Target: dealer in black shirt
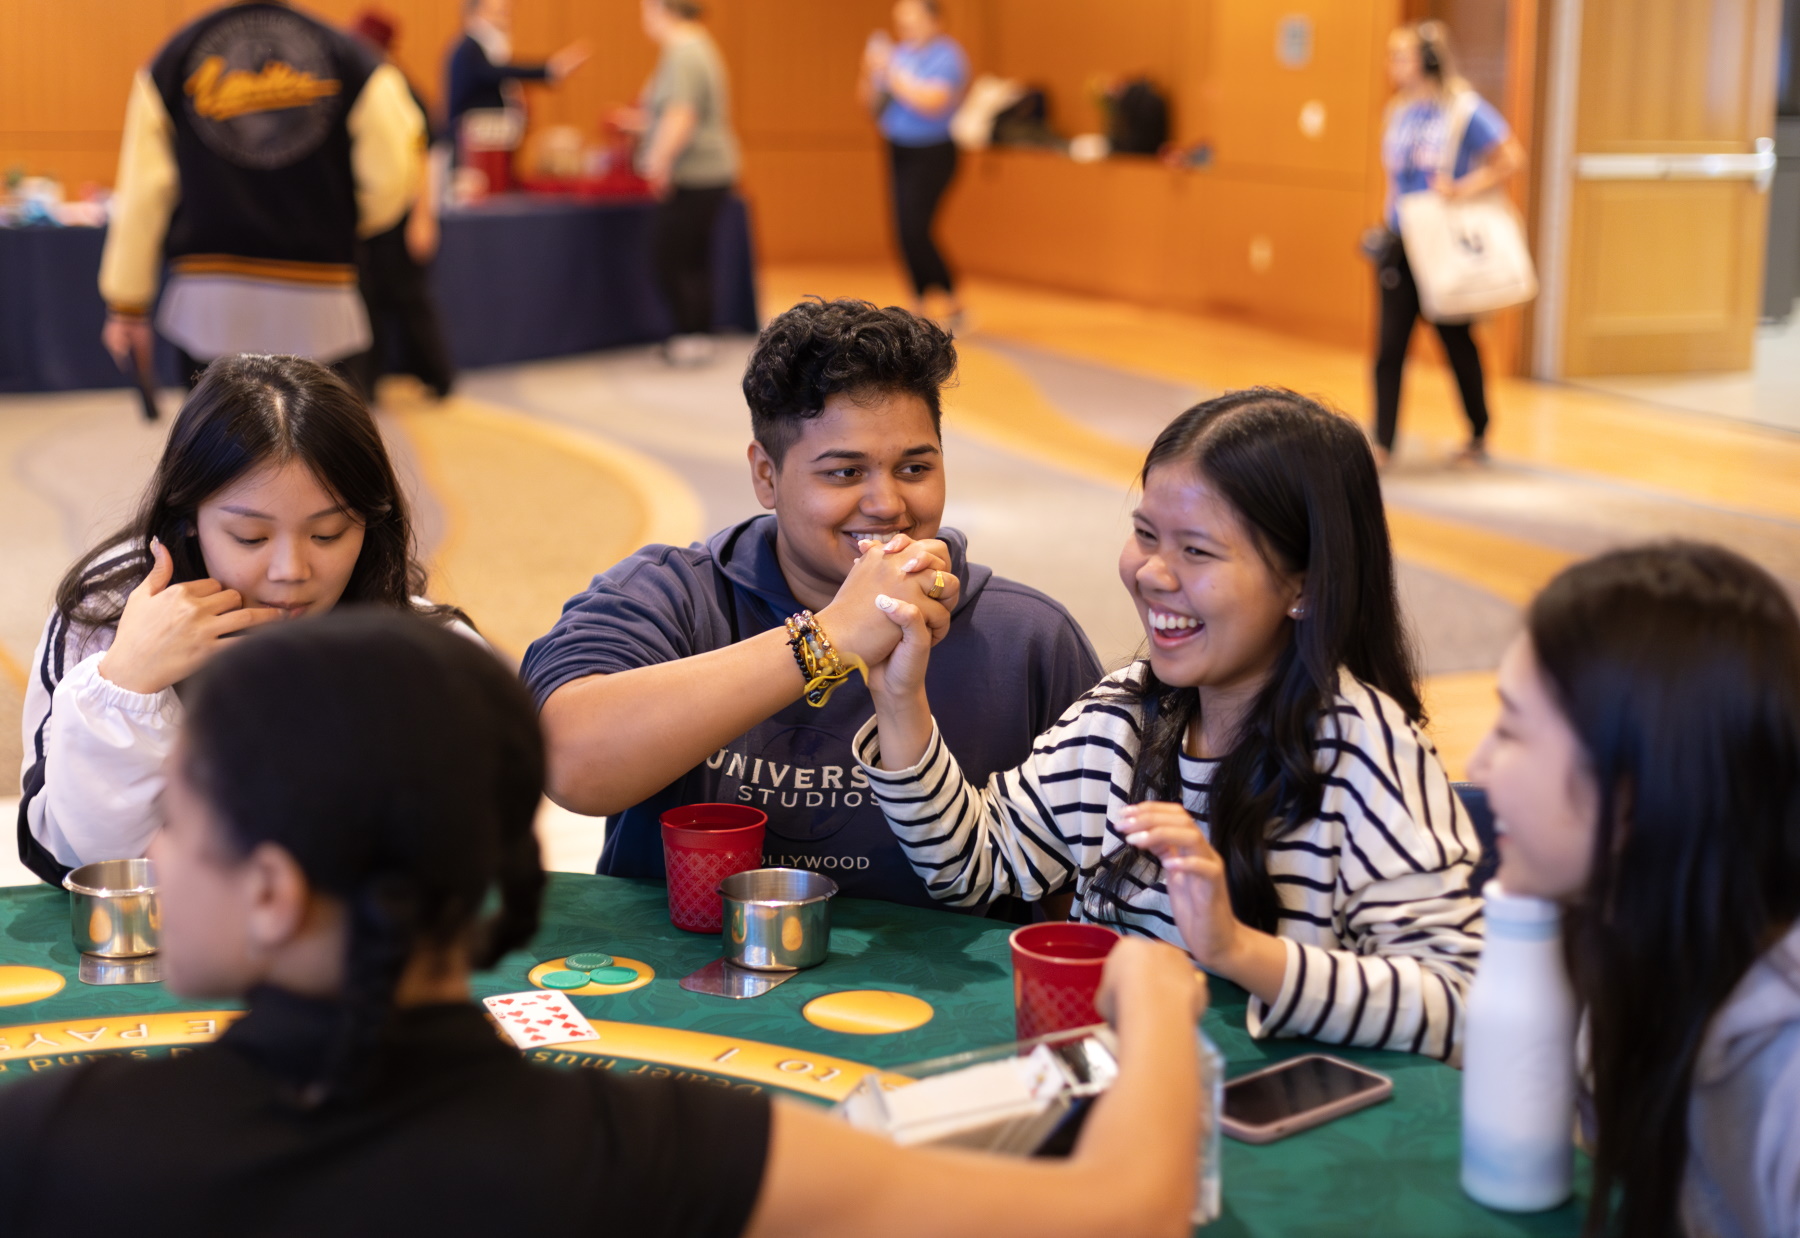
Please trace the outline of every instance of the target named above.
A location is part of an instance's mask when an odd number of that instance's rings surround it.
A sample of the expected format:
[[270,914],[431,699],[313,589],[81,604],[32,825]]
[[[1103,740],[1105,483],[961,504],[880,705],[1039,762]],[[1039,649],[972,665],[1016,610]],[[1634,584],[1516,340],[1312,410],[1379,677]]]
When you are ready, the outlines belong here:
[[0,1234],[240,1234],[550,1234],[571,1224],[629,1235],[738,1235],[747,1223],[763,1176],[769,1129],[769,1100],[748,1092],[533,1066],[499,1039],[479,1007],[463,1001],[397,1011],[384,1039],[375,1083],[353,1103],[307,1105],[308,1090],[326,1069],[344,1018],[339,1005],[264,987],[250,995],[250,1012],[212,1045],[174,1059],[141,1062],[115,1057],[31,1080],[0,1098]]
[[543,748],[530,698],[501,662],[476,643],[415,616],[342,610],[268,628],[236,641],[187,683],[185,730],[168,769],[163,830],[151,847],[162,898],[162,960],[169,989],[190,998],[248,998],[249,1012],[217,1041],[177,1058],[93,1060],[0,1089],[0,1233],[10,1238],[140,1235],[577,1235],[913,1235],[923,1227],[946,1238],[1183,1233],[1193,1194],[1201,1093],[1192,1032],[1205,995],[1189,960],[1167,945],[1127,939],[1110,956],[1101,1000],[1119,1031],[1121,1076],[1092,1111],[1073,1156],[1057,1163],[896,1146],[807,1108],[733,1088],[528,1065],[469,1002],[469,973],[530,940],[544,880],[531,824],[542,790]]

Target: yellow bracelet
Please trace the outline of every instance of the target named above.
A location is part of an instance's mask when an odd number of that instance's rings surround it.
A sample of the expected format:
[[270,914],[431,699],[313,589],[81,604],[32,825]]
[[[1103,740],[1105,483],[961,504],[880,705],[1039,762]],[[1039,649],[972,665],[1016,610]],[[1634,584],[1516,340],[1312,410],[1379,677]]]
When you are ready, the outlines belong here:
[[786,620],[790,646],[806,681],[804,699],[814,707],[823,707],[838,686],[849,679],[852,671],[859,670],[867,677],[867,667],[860,658],[852,654],[848,662],[839,654],[810,611],[802,611]]

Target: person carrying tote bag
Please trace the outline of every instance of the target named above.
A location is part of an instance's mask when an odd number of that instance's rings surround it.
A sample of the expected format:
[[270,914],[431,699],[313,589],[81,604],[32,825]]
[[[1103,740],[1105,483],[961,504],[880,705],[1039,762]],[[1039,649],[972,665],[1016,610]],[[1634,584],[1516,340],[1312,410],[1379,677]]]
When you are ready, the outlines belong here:
[[[1470,428],[1470,440],[1455,459],[1468,463],[1485,462],[1488,418],[1482,365],[1467,321],[1473,314],[1528,300],[1536,291],[1516,216],[1502,198],[1501,187],[1525,165],[1525,154],[1503,118],[1455,72],[1446,28],[1441,22],[1428,21],[1398,28],[1389,40],[1389,74],[1397,93],[1389,107],[1383,141],[1383,161],[1388,177],[1387,238],[1376,259],[1381,309],[1379,345],[1374,374],[1376,417],[1374,432],[1377,460],[1385,464],[1395,444],[1404,363],[1414,324],[1422,312],[1437,331],[1454,374]],[[1469,277],[1468,269],[1485,267],[1484,253],[1498,260],[1504,253],[1525,259],[1527,278],[1520,278],[1516,261],[1509,261],[1510,277]],[[1446,286],[1460,290],[1461,299],[1442,296]],[[1483,289],[1489,294],[1485,303],[1467,293]],[[1421,299],[1427,286],[1435,299]],[[1435,217],[1431,227],[1417,221]]]
[[[1405,194],[1398,200],[1399,229],[1418,290],[1422,314],[1433,323],[1466,322],[1477,316],[1527,302],[1535,297],[1538,289],[1535,269],[1517,211],[1502,189],[1492,187],[1473,195],[1450,197],[1433,189]],[[1452,99],[1440,175],[1454,182],[1454,165],[1470,122],[1484,102],[1472,91],[1463,91]]]

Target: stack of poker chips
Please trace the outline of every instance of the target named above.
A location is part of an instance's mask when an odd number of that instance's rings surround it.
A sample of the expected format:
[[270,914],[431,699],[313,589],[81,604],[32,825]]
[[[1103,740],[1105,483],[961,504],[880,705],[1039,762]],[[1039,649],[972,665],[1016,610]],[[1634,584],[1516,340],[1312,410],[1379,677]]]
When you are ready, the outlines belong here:
[[638,974],[634,968],[617,965],[613,957],[603,953],[587,952],[568,956],[564,961],[564,969],[546,972],[539,980],[544,987],[557,990],[579,990],[590,984],[607,985],[621,985],[634,981]]

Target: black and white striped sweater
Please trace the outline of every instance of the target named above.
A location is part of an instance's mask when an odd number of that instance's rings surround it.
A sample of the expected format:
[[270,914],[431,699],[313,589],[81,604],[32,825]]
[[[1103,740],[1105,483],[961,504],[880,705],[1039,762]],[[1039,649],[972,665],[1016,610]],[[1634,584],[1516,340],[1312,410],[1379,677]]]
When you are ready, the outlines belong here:
[[[1482,950],[1481,903],[1467,888],[1480,844],[1433,748],[1394,701],[1345,672],[1334,707],[1322,721],[1316,750],[1326,785],[1317,817],[1269,843],[1270,870],[1284,907],[1277,930],[1289,954],[1284,985],[1273,1004],[1251,998],[1247,1023],[1253,1036],[1306,1036],[1330,1042],[1420,1052],[1447,1059],[1458,1056],[1465,995]],[[1109,677],[1080,699],[1036,743],[1028,761],[979,787],[969,784],[936,730],[920,763],[901,771],[880,770],[877,726],[873,719],[856,736],[856,752],[905,854],[937,899],[956,906],[979,905],[1005,893],[1036,900],[1074,878],[1081,892],[1106,857],[1127,844],[1114,823],[1127,798],[1140,739],[1139,663]],[[1128,886],[1120,928],[1182,945],[1164,884]],[[1207,790],[1216,762],[1181,758],[1184,804],[1205,829]]]

